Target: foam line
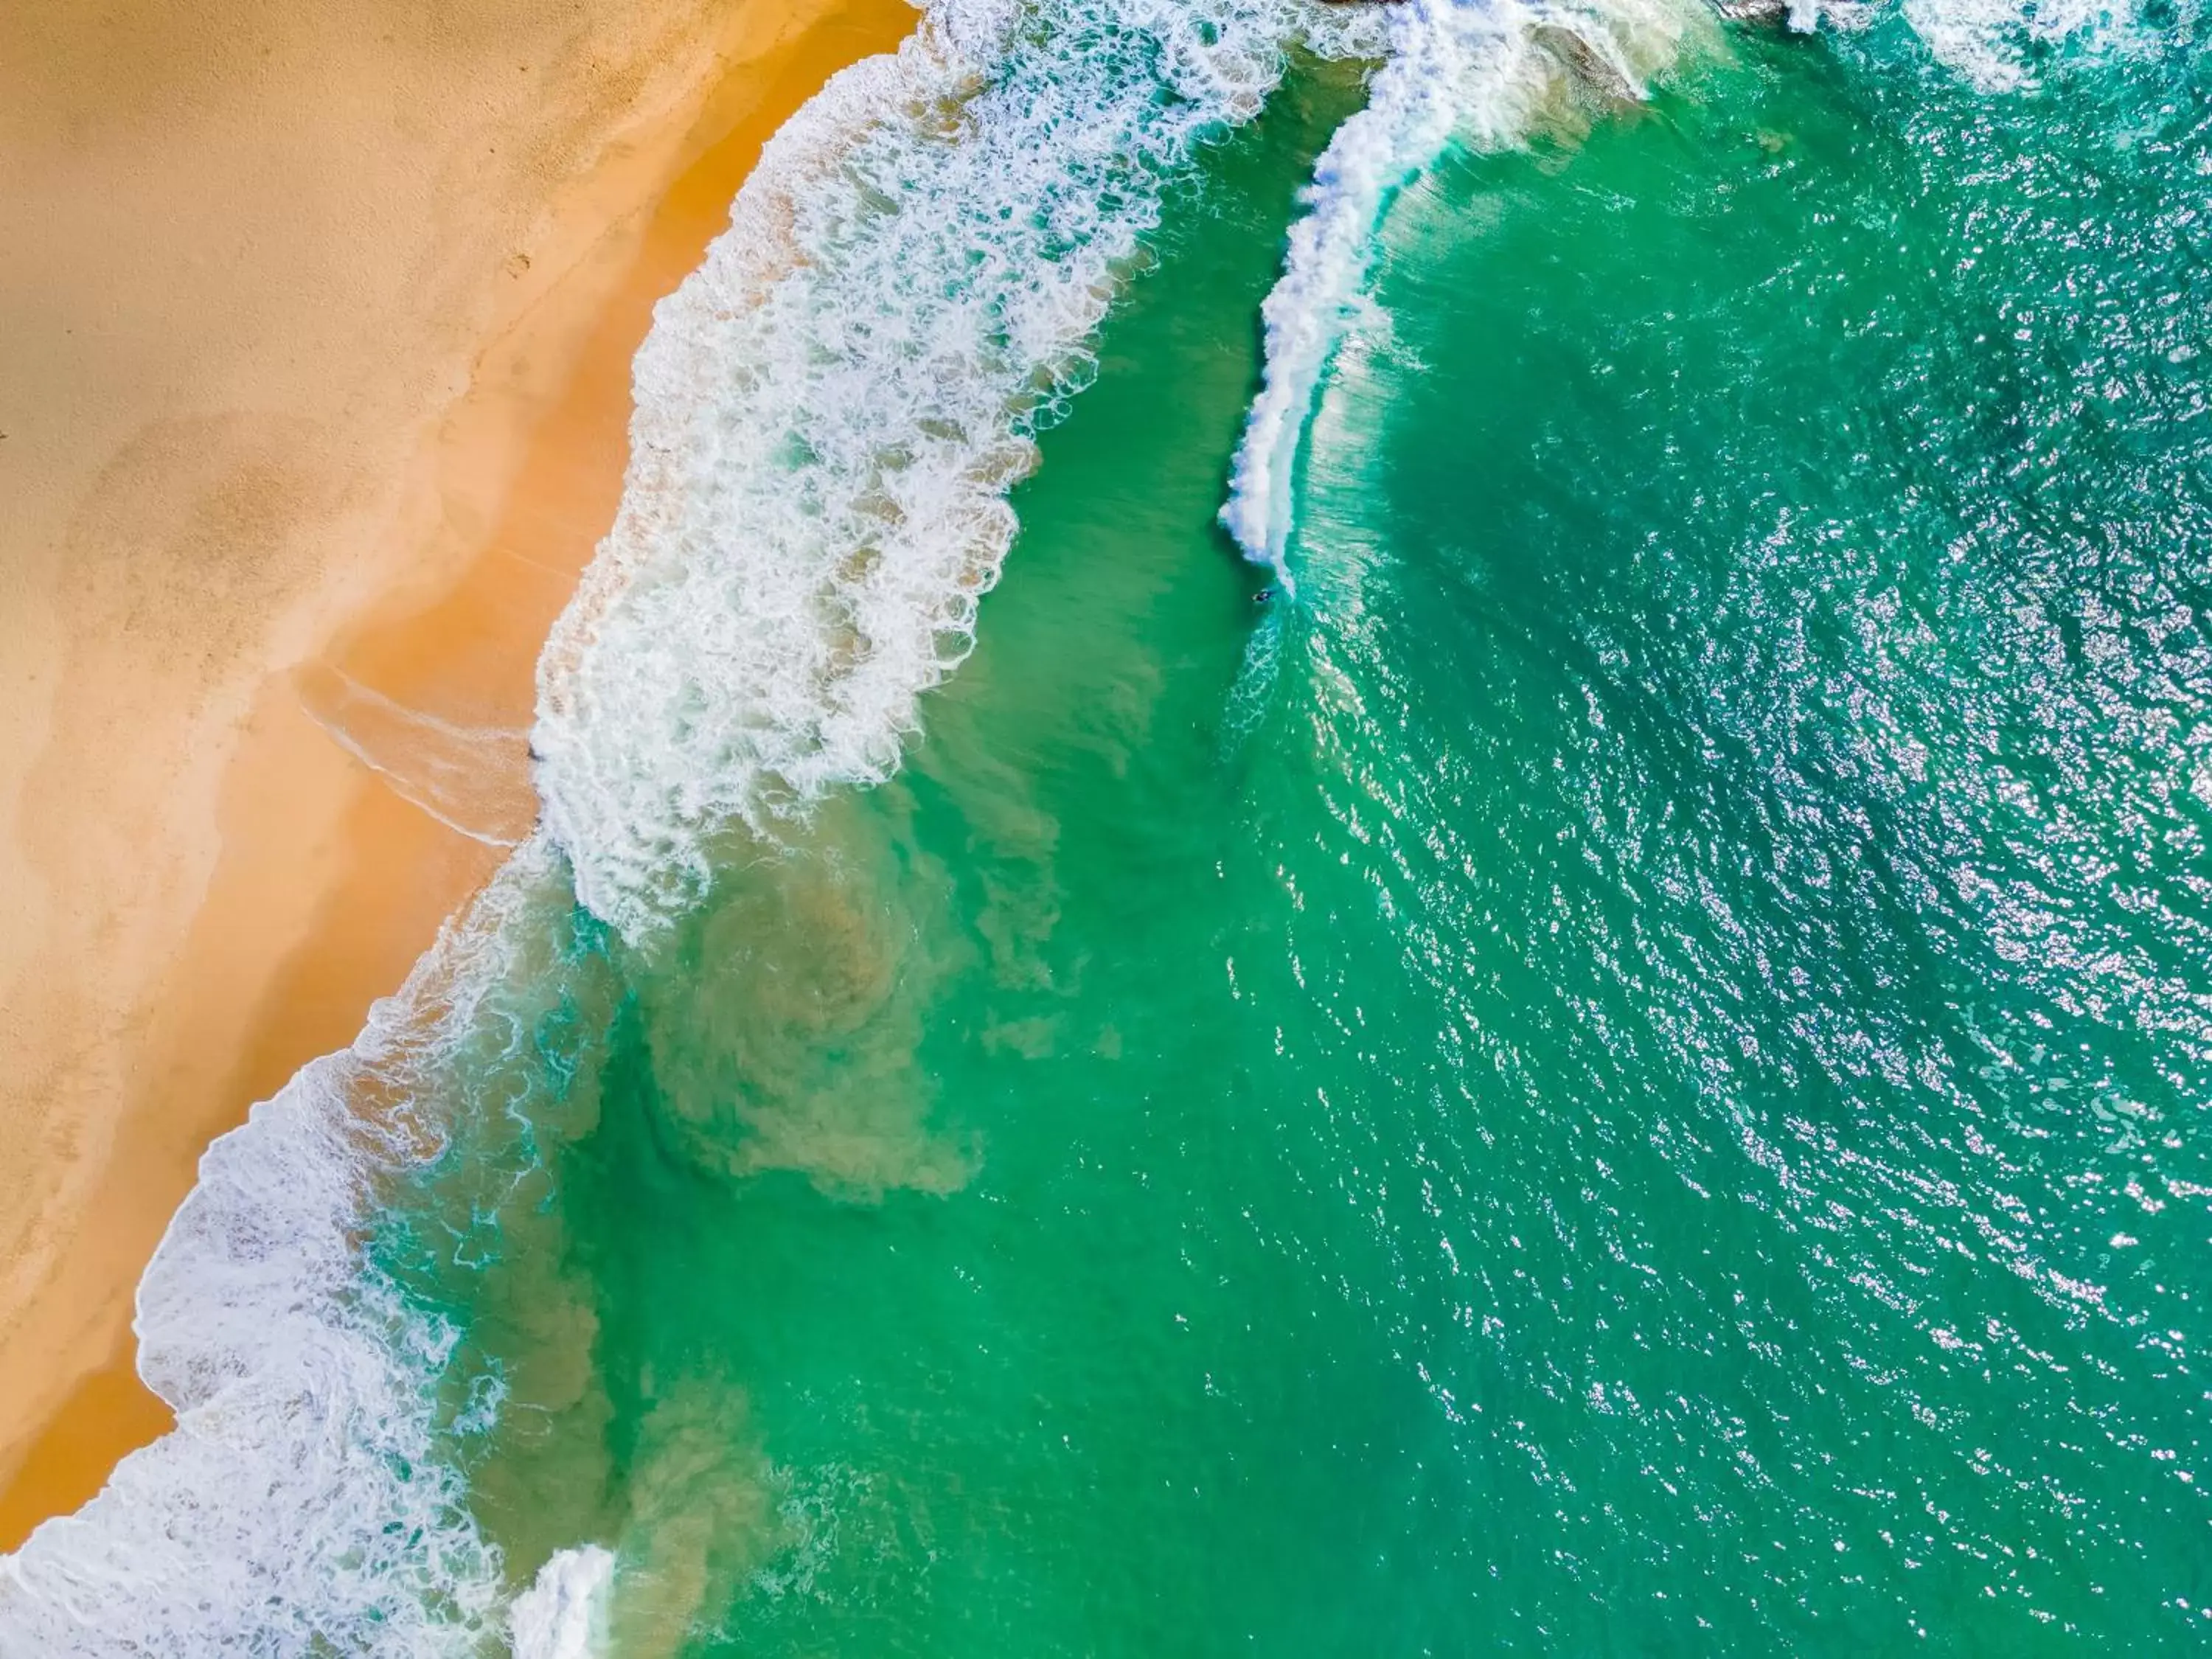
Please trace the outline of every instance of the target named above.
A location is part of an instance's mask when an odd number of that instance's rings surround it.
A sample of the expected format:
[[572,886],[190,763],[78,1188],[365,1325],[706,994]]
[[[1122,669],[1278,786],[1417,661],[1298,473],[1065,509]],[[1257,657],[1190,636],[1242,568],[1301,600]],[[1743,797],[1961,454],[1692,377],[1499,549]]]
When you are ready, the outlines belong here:
[[1376,45],[1381,21],[1369,9],[1270,0],[943,0],[899,54],[848,70],[771,143],[701,270],[662,306],[636,365],[631,465],[618,518],[541,660],[538,752],[546,823],[574,861],[580,898],[635,941],[697,899],[712,878],[715,836],[737,823],[763,832],[834,785],[878,781],[896,768],[921,694],[960,661],[1016,530],[1006,492],[1035,465],[1034,436],[1088,380],[1092,336],[1174,177],[1202,139],[1256,114],[1296,40],[1343,52]]
[[[1672,60],[1687,20],[1649,0],[1403,0],[1390,9],[1388,60],[1374,77],[1368,106],[1339,129],[1302,198],[1307,212],[1291,228],[1283,276],[1263,305],[1265,352],[1262,381],[1234,459],[1220,521],[1249,559],[1272,569],[1286,591],[1296,592],[1289,556],[1296,467],[1326,374],[1369,286],[1376,236],[1391,198],[1456,143],[1483,150],[1523,140],[1546,104],[1546,83],[1565,71],[1599,74],[1609,91],[1640,96],[1649,77]],[[1984,93],[2032,90],[2031,49],[2073,43],[2091,47],[2124,39],[2134,22],[2130,0],[1902,0],[1902,15],[1940,62]],[[1862,27],[1875,13],[1863,0],[1789,0],[1791,27]],[[1578,42],[1577,62],[1565,63],[1543,44],[1545,35]]]
[[544,1565],[532,1587],[516,1598],[510,1615],[514,1659],[596,1659],[605,1641],[605,1609],[616,1566],[614,1553],[599,1545],[588,1545],[558,1552]]
[[[2063,50],[2091,54],[2127,47],[2141,24],[2134,0],[1903,0],[1897,9],[1939,64],[1983,94],[2033,93],[2041,81],[2033,66],[2038,58]],[[1790,24],[1802,32],[1826,25],[1848,31],[1863,28],[1888,10],[1869,0],[1790,0]]]
[[1569,68],[1543,44],[1545,31],[1580,43],[1579,70],[1603,76],[1607,88],[1640,96],[1645,77],[1672,57],[1685,20],[1662,4],[1520,4],[1512,0],[1406,0],[1391,9],[1388,60],[1374,77],[1367,106],[1344,124],[1320,160],[1303,199],[1307,212],[1291,228],[1283,276],[1263,304],[1264,376],[1234,460],[1221,522],[1249,558],[1272,568],[1286,589],[1296,589],[1289,557],[1295,466],[1329,365],[1369,283],[1376,234],[1390,199],[1457,141],[1483,149],[1520,141],[1540,115],[1550,84]]
[[138,1290],[136,1326],[143,1378],[177,1411],[175,1431],[125,1458],[104,1491],[76,1515],[49,1521],[0,1566],[0,1654],[53,1659],[299,1654],[480,1656],[497,1622],[501,1563],[469,1516],[460,1476],[439,1459],[434,1432],[437,1386],[457,1334],[411,1305],[365,1257],[361,1238],[393,1176],[434,1155],[443,1137],[437,1075],[481,1021],[536,908],[565,902],[556,860],[540,842],[526,847],[418,965],[398,995],[378,1005],[353,1047],[310,1066],[209,1150]]
[[1455,121],[1449,63],[1455,44],[1444,27],[1439,0],[1407,0],[1392,12],[1389,59],[1373,79],[1367,107],[1344,122],[1322,155],[1301,198],[1308,211],[1291,228],[1284,275],[1262,305],[1265,349],[1263,379],[1235,458],[1222,523],[1249,559],[1272,568],[1287,591],[1296,587],[1286,558],[1295,462],[1325,368],[1343,332],[1348,312],[1365,283],[1370,240],[1388,197],[1442,149]]

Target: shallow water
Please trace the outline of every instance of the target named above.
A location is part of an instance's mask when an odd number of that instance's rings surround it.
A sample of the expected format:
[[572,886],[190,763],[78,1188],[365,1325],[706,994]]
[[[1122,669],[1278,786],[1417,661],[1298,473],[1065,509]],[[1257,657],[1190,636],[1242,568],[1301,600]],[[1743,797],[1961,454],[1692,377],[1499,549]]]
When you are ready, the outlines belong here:
[[2211,292],[2191,187],[2205,143],[2202,74],[2185,54],[2069,69],[2038,100],[1995,103],[1881,35],[1740,44],[1739,62],[1693,64],[1650,112],[1521,154],[1452,161],[1393,210],[1376,295],[1326,394],[1301,493],[1299,604],[1260,606],[1208,525],[1252,369],[1251,317],[1291,183],[1344,102],[1312,87],[1213,164],[1107,337],[1101,374],[1022,493],[1019,556],[898,781],[825,810],[799,849],[741,869],[651,962],[623,956],[592,1130],[556,1160],[566,1273],[594,1328],[590,1437],[627,1516],[617,1552],[698,1600],[686,1652],[878,1652],[2046,1651],[2193,1647],[2208,1595],[2203,1446],[2207,954],[2203,861],[2212,781],[2202,341]]
[[[519,1590],[532,1654],[2037,1653],[2194,1651],[2212,1641],[2206,1383],[2212,926],[2212,92],[2191,15],[2148,12],[2094,33],[1937,31],[1898,15],[1808,37],[1688,32],[1648,105],[1565,88],[1377,192],[1367,298],[1342,311],[1278,544],[1296,597],[1243,562],[1215,520],[1261,368],[1260,316],[1309,170],[1363,95],[1356,69],[1301,60],[1264,115],[1165,183],[1164,216],[1102,334],[1095,376],[1012,498],[1021,532],[960,671],[927,697],[899,773],[762,832],[697,820],[705,896],[627,935],[580,907],[561,855],[538,842],[327,1091],[380,1136],[341,1329],[391,1345],[393,1437],[326,1483],[382,1504],[314,1559],[385,1575],[374,1616],[316,1626],[336,1650],[495,1650]],[[240,1206],[226,1260],[258,1262]]]

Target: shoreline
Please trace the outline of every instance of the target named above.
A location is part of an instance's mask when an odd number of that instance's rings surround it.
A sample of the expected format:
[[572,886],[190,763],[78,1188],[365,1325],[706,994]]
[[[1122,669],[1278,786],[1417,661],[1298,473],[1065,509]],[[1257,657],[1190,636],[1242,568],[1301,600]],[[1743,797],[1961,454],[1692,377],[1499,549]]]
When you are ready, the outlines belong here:
[[[339,453],[370,476],[292,489],[309,507],[280,529],[323,544],[322,567],[245,622],[228,672],[179,707],[163,697],[158,667],[180,645],[196,571],[174,572],[149,673],[137,670],[142,603],[121,606],[122,639],[86,639],[64,613],[46,653],[46,730],[0,732],[0,801],[42,886],[17,913],[49,918],[45,935],[0,955],[0,1114],[30,1116],[33,1152],[0,1212],[0,1550],[94,1496],[119,1458],[167,1429],[167,1411],[136,1378],[131,1297],[207,1145],[309,1060],[350,1042],[373,1000],[393,989],[448,915],[492,872],[534,809],[525,750],[539,645],[612,518],[627,459],[631,362],[657,301],[696,266],[764,142],[839,67],[897,44],[917,19],[902,0],[825,0],[794,11],[759,3],[717,12],[672,8],[689,62],[644,112],[606,112],[590,166],[558,179],[528,243],[480,274],[511,290],[432,384],[434,395],[396,449],[373,434]],[[123,812],[95,756],[130,763],[76,716],[88,699],[157,757],[148,809]],[[102,860],[73,854],[65,836],[125,854],[131,834],[158,836],[173,866],[118,895],[98,888]],[[112,541],[162,529],[173,490],[117,513],[112,465],[83,498]],[[252,529],[257,505],[225,478],[190,502],[222,532]],[[248,484],[287,470],[282,434],[255,434]],[[85,515],[82,506],[57,540],[64,582]],[[0,641],[31,632],[13,595]],[[111,956],[138,969],[103,983]]]

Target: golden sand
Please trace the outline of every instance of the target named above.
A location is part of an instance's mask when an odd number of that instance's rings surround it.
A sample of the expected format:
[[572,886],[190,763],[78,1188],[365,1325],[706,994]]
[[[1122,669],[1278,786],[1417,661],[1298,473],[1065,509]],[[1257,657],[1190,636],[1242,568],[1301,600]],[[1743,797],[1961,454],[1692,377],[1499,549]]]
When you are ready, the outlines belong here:
[[437,7],[397,0],[76,0],[70,6],[0,8],[0,1551],[93,1495],[118,1457],[167,1426],[131,1367],[130,1295],[208,1143],[310,1058],[344,1044],[529,818],[522,742],[538,644],[615,510],[626,453],[629,364],[656,300],[696,265],[765,137],[839,65],[893,45],[915,20],[901,0],[447,0]]

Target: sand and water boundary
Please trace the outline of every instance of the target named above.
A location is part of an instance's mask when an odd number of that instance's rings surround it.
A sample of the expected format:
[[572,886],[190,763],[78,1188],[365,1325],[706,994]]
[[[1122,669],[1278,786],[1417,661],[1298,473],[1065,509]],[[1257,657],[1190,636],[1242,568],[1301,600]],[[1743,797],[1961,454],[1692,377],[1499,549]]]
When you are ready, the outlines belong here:
[[167,1427],[166,1410],[135,1378],[131,1295],[206,1145],[309,1059],[344,1044],[529,820],[526,732],[538,647],[615,512],[627,455],[630,362],[657,301],[696,266],[764,141],[839,66],[894,46],[916,20],[904,0],[460,0],[443,7],[101,0],[0,18],[0,1111],[14,1154],[0,1174],[0,1551],[94,1495],[118,1458]]

